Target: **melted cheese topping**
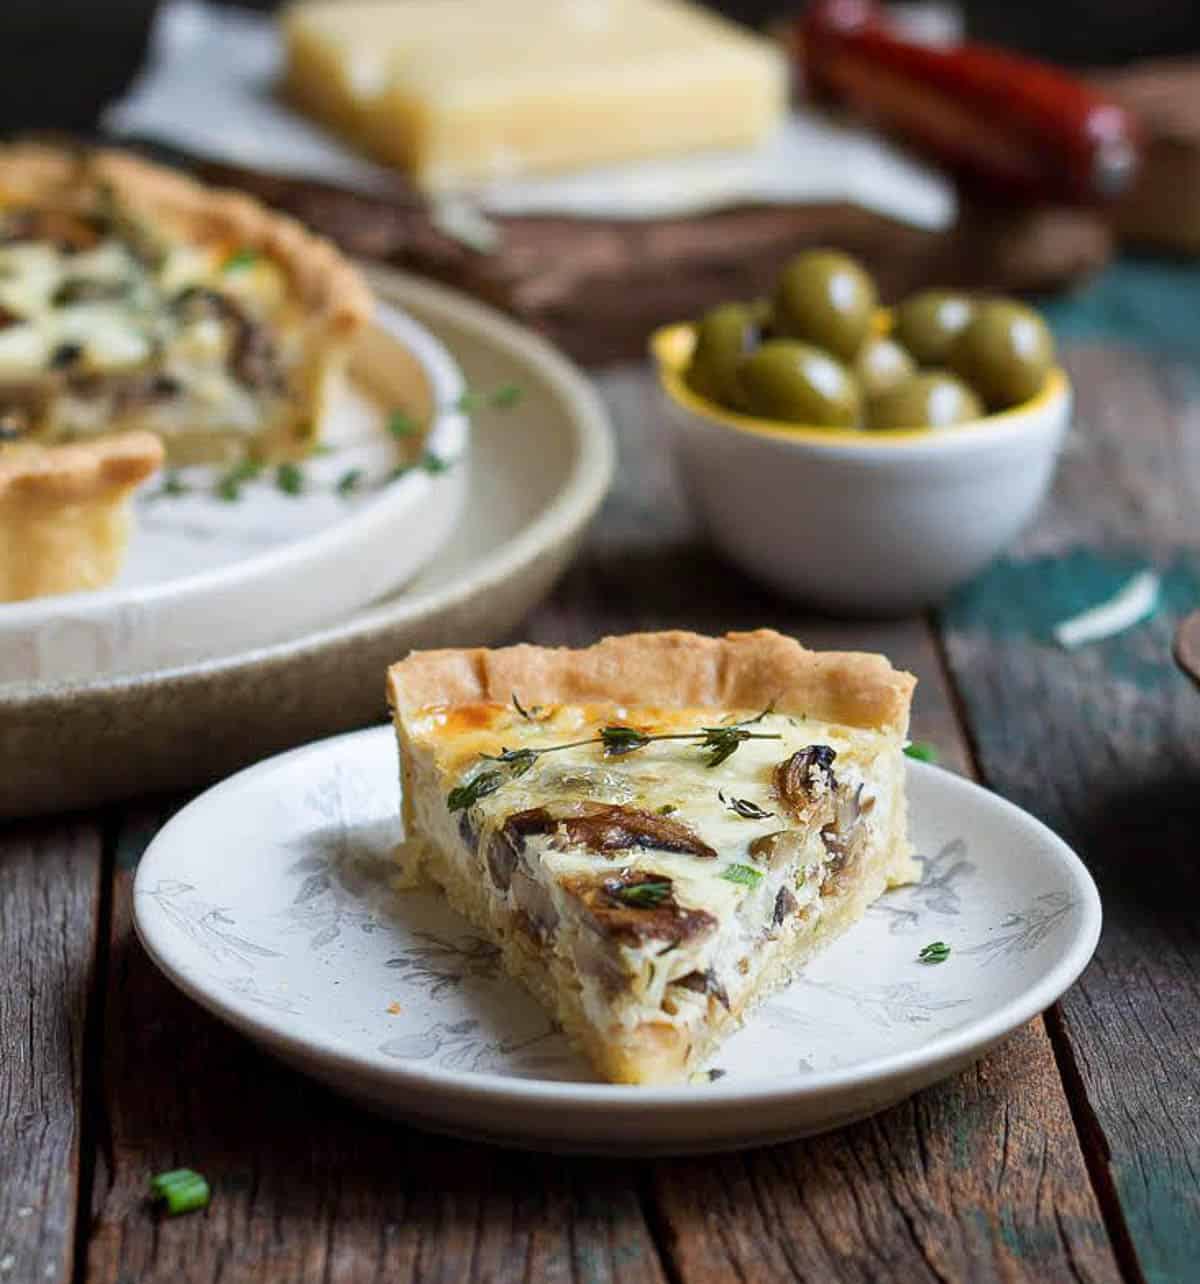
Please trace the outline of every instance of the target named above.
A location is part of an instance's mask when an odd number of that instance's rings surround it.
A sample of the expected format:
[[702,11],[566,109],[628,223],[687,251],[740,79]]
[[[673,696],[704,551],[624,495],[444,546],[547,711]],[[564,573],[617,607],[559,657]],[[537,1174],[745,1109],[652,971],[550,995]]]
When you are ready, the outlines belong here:
[[[96,217],[96,242],[84,250],[18,230],[0,238],[0,413],[9,432],[45,440],[64,440],[131,426],[149,428],[167,436],[189,430],[248,436],[262,432],[286,407],[288,368],[299,359],[298,341],[286,335],[295,311],[289,301],[285,273],[265,255],[224,244],[173,244],[158,236],[147,246],[144,228],[134,241],[119,222]],[[250,344],[256,345],[255,368],[246,355]]]
[[[714,858],[637,847],[606,853],[564,843],[561,832],[531,834],[523,840],[522,863],[549,893],[559,924],[586,917],[570,888],[571,880],[652,875],[671,880],[673,900],[684,910],[701,910],[716,919],[716,928],[668,946],[662,938],[616,944],[622,970],[632,979],[628,1001],[614,1003],[612,996],[583,976],[582,1001],[594,1020],[611,1019],[615,1010],[626,1025],[648,1019],[696,1020],[707,1007],[707,997],[671,983],[694,973],[712,972],[733,1005],[753,986],[761,944],[777,928],[776,901],[787,890],[789,915],[818,916],[824,876],[834,858],[818,827],[806,829],[789,816],[775,790],[775,770],[783,760],[812,745],[832,747],[839,797],[855,799],[855,812],[868,831],[890,834],[903,771],[875,772],[881,754],[900,760],[900,742],[883,734],[784,715],[690,709],[624,708],[616,705],[556,706],[521,715],[513,706],[480,704],[426,709],[407,719],[410,737],[430,750],[445,789],[473,781],[484,771],[502,772],[504,782],[465,811],[480,856],[468,855],[490,898],[513,911],[512,894],[487,876],[487,845],[512,814],[529,809],[583,802],[618,804],[682,822],[718,854]],[[604,725],[630,726],[648,735],[678,735],[735,723],[764,738],[743,741],[729,758],[714,768],[699,740],[658,740],[621,757],[607,754],[599,743],[541,753],[523,773],[487,760],[508,750],[541,749],[595,737]],[[765,861],[750,851],[752,843],[783,829],[797,836],[786,861]],[[737,798],[767,814],[746,818],[732,806]],[[429,803],[445,817],[446,796]]]

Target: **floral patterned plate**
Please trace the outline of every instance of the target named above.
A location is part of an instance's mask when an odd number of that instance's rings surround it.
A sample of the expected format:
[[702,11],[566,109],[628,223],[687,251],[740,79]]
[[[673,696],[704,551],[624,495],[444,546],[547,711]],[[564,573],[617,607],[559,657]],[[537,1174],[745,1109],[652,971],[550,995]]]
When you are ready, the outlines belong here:
[[[599,1084],[536,1003],[502,974],[497,951],[433,892],[390,890],[390,857],[399,834],[397,756],[390,729],[380,728],[319,742],[244,770],[197,798],[166,825],[142,859],[135,886],[135,924],[152,958],[182,990],[279,1057],[376,1109],[430,1128],[526,1147],[620,1153],[682,1153],[741,1147],[815,1133],[877,1111],[964,1067],[1059,997],[1087,964],[1099,936],[1101,913],[1096,887],[1079,859],[1042,824],[1011,804],[946,771],[916,762],[910,765],[913,834],[923,871],[918,884],[885,895],[858,926],[810,965],[789,989],[769,1002],[723,1047],[702,1081],[662,1089]],[[937,940],[950,946],[949,958],[936,964],[918,961],[922,947]]]

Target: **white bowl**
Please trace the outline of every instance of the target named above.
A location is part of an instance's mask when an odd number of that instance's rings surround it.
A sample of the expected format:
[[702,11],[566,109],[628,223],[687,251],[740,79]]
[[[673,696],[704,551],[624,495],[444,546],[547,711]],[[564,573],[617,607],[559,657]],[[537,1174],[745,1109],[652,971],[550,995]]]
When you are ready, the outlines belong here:
[[779,592],[820,608],[866,614],[898,614],[936,603],[990,562],[1027,522],[1046,493],[1070,416],[1072,393],[1066,373],[1054,368],[1038,396],[1016,408],[952,428],[874,432],[787,425],[729,412],[691,391],[683,377],[695,339],[690,324],[659,329],[651,343],[685,482],[714,542],[733,563]]

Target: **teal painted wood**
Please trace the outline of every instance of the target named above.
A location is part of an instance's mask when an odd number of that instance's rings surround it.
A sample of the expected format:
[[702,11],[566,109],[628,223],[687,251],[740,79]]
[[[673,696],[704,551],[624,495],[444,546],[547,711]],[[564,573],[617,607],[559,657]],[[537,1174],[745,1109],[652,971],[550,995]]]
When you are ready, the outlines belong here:
[[[1099,882],[1107,922],[1096,960],[1062,1005],[1065,1055],[1081,1077],[1087,1100],[1078,1104],[1098,1186],[1112,1200],[1116,1237],[1130,1248],[1149,1284],[1200,1280],[1200,914],[1200,698],[1171,660],[1172,634],[1181,616],[1200,603],[1200,374],[1193,363],[1151,352],[1089,346],[1070,349],[1067,360],[1078,392],[1078,421],[1047,508],[1014,551],[952,602],[942,614],[947,660],[962,695],[985,782],[1038,815],[1077,846]],[[1134,572],[1149,566],[1163,574],[1162,606],[1154,618],[1122,635],[1068,653],[1049,639],[1054,623],[1110,596]],[[1200,310],[1189,323],[1200,335]]]

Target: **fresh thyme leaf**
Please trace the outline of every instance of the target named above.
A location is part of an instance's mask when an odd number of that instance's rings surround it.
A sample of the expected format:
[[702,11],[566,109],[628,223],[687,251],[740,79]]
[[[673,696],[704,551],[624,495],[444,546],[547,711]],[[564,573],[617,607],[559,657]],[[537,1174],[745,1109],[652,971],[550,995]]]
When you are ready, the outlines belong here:
[[243,484],[258,477],[262,470],[262,465],[255,460],[245,459],[236,464],[218,479],[215,486],[215,492],[219,498],[226,502],[235,502],[240,498],[241,488]]
[[304,473],[300,466],[292,461],[286,461],[278,465],[275,475],[275,482],[278,489],[284,493],[294,497],[300,495],[304,489]]
[[760,723],[767,717],[774,713],[776,700],[772,700],[760,713],[753,717],[734,724],[732,724],[738,727],[745,727],[754,725]]
[[517,749],[505,749],[498,755],[492,755],[486,754],[480,755],[488,760],[510,766],[514,777],[525,774],[534,763],[539,756],[539,752],[531,748]]
[[599,740],[603,744],[605,753],[610,756],[622,756],[644,747],[651,742],[651,737],[630,727],[624,726],[606,726],[599,732]]
[[468,781],[449,791],[446,802],[447,808],[451,813],[471,807],[482,798],[494,792],[502,786],[508,778],[502,771],[487,770],[478,773]]
[[451,462],[427,450],[422,456],[420,463],[421,468],[432,476],[443,473],[451,467]]
[[388,483],[396,481],[408,474],[412,468],[412,464],[405,463],[396,466],[388,475],[386,479]]
[[398,409],[391,413],[387,422],[387,431],[396,438],[403,438],[415,435],[420,431],[420,425],[407,412]]
[[931,743],[917,741],[905,746],[904,753],[912,759],[929,763],[936,763],[938,759],[938,752],[936,746]]
[[945,961],[949,956],[951,951],[949,945],[941,941],[935,941],[925,946],[919,951],[918,958],[922,963],[939,964]]
[[781,739],[780,734],[753,733],[740,726],[705,727],[702,731],[703,739],[701,748],[709,751],[708,768],[715,768],[727,760],[740,746],[744,741],[752,739]]
[[184,481],[177,471],[169,468],[164,475],[161,486],[150,494],[147,498],[155,499],[163,497],[178,497],[191,493],[192,487]]
[[474,390],[465,391],[453,404],[453,408],[464,414],[471,414],[478,410],[488,408],[507,409],[517,404],[523,396],[523,391],[518,385],[509,383],[489,392]]
[[670,880],[650,881],[607,889],[614,898],[626,904],[639,908],[652,908],[661,904],[671,893],[671,884]]
[[533,721],[531,714],[524,708],[515,691],[511,696],[512,703],[517,713],[524,719],[528,721]]
[[336,492],[343,497],[351,497],[359,488],[363,478],[363,471],[358,468],[352,468],[342,474],[336,484]]
[[662,806],[658,809],[658,814],[663,815],[669,815],[679,810],[678,807],[674,804],[667,803]]
[[243,247],[232,253],[224,262],[222,266],[222,271],[228,273],[240,271],[251,266],[259,260],[259,252],[249,247]]
[[723,792],[718,791],[718,797],[729,810],[745,819],[758,820],[769,818],[775,814],[765,810],[750,800],[733,797],[726,797]]
[[742,864],[731,864],[721,872],[720,877],[725,880],[734,883],[749,886],[756,886],[763,876],[761,872],[753,867]]

